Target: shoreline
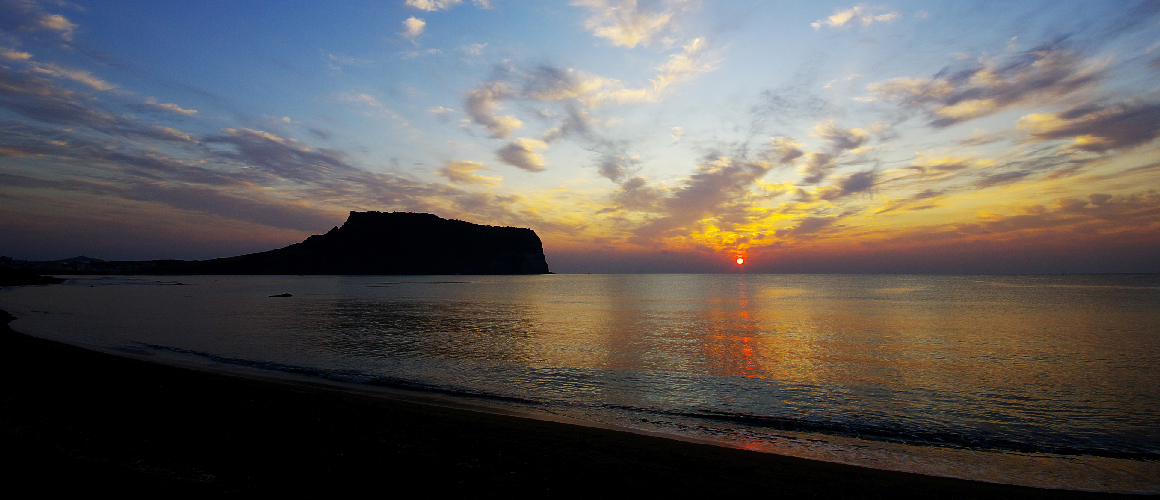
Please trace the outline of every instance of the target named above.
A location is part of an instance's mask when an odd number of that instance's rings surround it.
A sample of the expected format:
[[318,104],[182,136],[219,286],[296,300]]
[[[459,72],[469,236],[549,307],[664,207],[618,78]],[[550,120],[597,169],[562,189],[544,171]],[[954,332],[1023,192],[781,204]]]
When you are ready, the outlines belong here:
[[47,492],[112,491],[144,495],[158,492],[188,496],[271,494],[305,497],[372,491],[435,494],[493,491],[517,496],[544,495],[680,494],[771,493],[789,497],[864,498],[939,496],[949,498],[1121,498],[1129,495],[1031,488],[865,468],[594,427],[346,391],[337,388],[202,371],[99,352],[26,335],[11,329],[0,313],[0,364],[5,385],[0,401],[0,441],[19,464],[3,471],[9,483],[31,485]]

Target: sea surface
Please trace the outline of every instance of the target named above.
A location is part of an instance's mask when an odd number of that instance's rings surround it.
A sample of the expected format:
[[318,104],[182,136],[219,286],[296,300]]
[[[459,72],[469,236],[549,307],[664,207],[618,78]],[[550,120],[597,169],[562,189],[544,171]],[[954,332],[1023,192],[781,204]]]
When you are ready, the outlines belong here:
[[494,408],[775,453],[874,467],[1021,485],[1101,491],[1160,493],[1160,275],[990,276],[825,275],[726,275],[360,276],[288,276],[70,277],[64,285],[0,288],[0,308],[17,316],[13,329],[34,335],[119,353],[299,377],[311,377],[440,395]]

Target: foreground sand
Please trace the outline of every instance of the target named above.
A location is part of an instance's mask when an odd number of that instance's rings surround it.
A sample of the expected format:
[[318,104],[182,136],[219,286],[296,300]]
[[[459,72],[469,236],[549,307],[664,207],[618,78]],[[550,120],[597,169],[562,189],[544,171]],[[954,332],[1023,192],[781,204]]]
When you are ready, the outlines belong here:
[[403,495],[500,494],[510,496],[606,497],[628,495],[722,496],[740,494],[779,498],[1094,498],[1116,496],[1033,489],[875,470],[644,436],[623,432],[433,406],[290,384],[220,375],[118,357],[27,336],[0,325],[0,446],[9,463],[0,473],[7,491],[33,491],[42,494],[114,492],[136,496],[261,496],[316,497],[350,494]]

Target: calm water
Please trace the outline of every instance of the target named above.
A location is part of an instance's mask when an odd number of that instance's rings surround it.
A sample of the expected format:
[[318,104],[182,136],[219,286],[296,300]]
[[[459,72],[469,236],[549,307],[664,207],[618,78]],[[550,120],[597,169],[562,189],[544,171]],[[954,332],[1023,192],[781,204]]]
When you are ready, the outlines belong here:
[[[1160,492],[1160,275],[1036,276],[634,275],[552,275],[548,276],[340,277],[76,277],[59,286],[0,289],[0,307],[20,318],[12,327],[35,335],[125,352],[194,358],[206,362],[451,394],[498,406],[779,453],[878,467],[1018,484],[1111,491]],[[292,298],[269,298],[287,291]]]

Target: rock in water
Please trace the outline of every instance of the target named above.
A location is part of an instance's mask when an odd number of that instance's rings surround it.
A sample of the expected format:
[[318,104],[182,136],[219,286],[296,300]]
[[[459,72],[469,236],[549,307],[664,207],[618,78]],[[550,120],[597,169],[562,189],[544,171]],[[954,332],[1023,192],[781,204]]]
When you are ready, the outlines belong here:
[[533,230],[525,228],[486,226],[455,220],[443,219],[432,214],[395,212],[351,212],[344,224],[322,235],[314,235],[301,242],[281,249],[229,258],[187,263],[172,271],[201,274],[304,274],[383,275],[450,274],[549,274],[541,241]]

